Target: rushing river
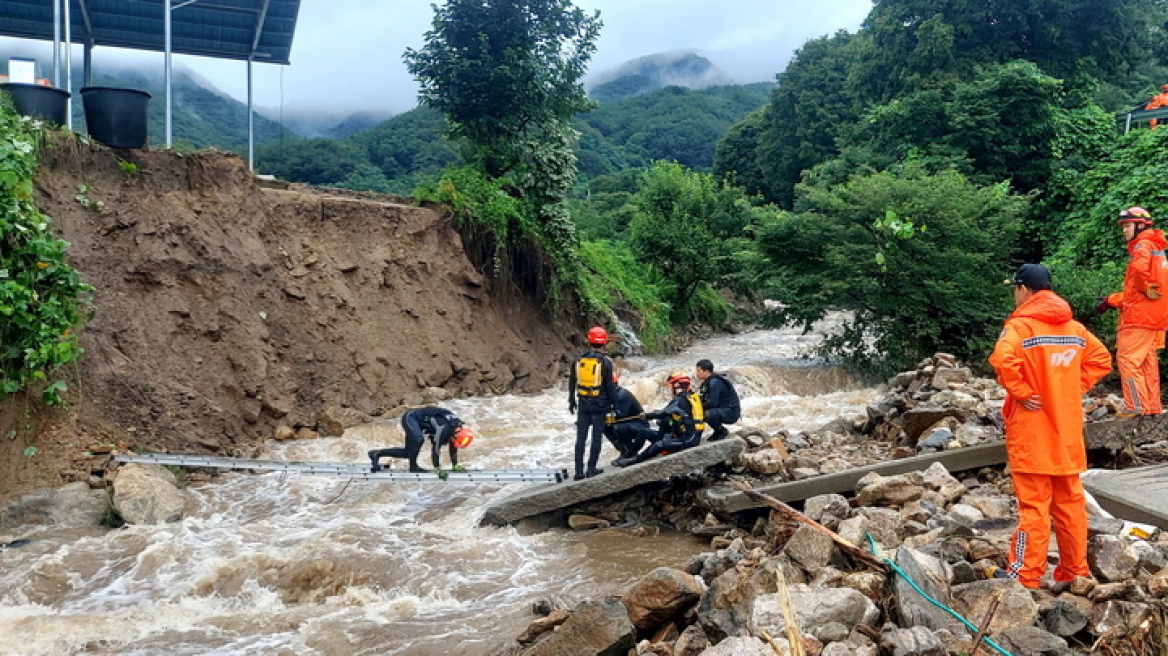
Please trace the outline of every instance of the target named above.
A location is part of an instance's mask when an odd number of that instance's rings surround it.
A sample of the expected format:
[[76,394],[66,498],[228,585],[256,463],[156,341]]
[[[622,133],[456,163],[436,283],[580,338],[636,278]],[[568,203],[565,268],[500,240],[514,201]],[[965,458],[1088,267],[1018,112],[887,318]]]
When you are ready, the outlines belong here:
[[[315,654],[480,655],[519,634],[532,619],[531,602],[542,597],[581,598],[619,592],[655,566],[681,566],[709,544],[679,533],[637,537],[615,530],[575,533],[557,530],[526,536],[511,528],[483,528],[476,525],[486,506],[513,493],[517,487],[501,485],[360,483],[307,475],[230,473],[187,488],[193,500],[183,521],[161,526],[130,526],[113,531],[35,529],[27,546],[0,550],[0,654]],[[735,380],[743,401],[743,424],[772,431],[812,429],[837,416],[859,414],[878,392],[849,379],[842,371],[798,359],[819,337],[790,331],[760,331],[703,341],[676,357],[622,359],[622,380],[650,409],[664,404],[664,376],[706,357]],[[572,468],[573,423],[563,388],[534,395],[460,399],[445,404],[476,428],[478,438],[462,459],[469,468]],[[395,419],[351,429],[343,437],[267,445],[263,458],[364,462],[367,449],[401,445],[401,431]],[[616,457],[606,444],[602,464]]]

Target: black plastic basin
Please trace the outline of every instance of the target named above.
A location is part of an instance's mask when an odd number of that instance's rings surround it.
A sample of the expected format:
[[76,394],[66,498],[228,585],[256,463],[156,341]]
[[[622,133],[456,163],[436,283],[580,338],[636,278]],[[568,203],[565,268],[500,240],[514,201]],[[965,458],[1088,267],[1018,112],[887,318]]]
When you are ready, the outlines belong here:
[[151,94],[141,90],[109,87],[85,87],[80,89],[88,133],[94,139],[113,148],[128,149],[145,147],[147,141],[147,109]]
[[15,109],[19,114],[42,119],[61,125],[66,124],[69,92],[55,88],[32,84],[7,82],[0,84],[0,89],[8,92],[12,98]]

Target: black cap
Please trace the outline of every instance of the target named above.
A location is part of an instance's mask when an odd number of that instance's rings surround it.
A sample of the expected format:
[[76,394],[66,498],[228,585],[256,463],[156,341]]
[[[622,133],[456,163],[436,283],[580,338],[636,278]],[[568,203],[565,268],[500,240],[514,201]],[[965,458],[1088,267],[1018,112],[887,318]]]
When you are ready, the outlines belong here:
[[1017,271],[1012,278],[1005,280],[1003,284],[1012,285],[1022,285],[1034,291],[1047,290],[1052,290],[1052,282],[1051,275],[1048,269],[1040,265],[1027,263],[1021,266]]

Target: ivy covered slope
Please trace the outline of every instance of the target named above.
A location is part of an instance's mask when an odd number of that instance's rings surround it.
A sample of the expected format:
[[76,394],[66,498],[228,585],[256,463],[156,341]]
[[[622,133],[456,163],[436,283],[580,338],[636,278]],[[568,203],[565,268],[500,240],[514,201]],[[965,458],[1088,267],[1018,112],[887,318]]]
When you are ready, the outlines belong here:
[[33,178],[37,165],[37,148],[41,128],[40,123],[15,115],[6,96],[0,95],[0,400],[27,389],[41,394],[43,400],[50,405],[60,404],[65,383],[52,377],[58,368],[77,359],[81,353],[75,330],[86,318],[90,289],[64,260],[68,243],[56,237],[50,229],[50,218],[38,211],[33,199]]

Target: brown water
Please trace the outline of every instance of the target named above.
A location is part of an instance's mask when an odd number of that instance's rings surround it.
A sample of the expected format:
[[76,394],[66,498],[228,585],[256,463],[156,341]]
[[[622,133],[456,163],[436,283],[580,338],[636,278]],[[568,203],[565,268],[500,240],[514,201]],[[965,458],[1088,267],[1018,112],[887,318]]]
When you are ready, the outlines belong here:
[[[515,492],[514,485],[347,484],[337,479],[299,475],[231,473],[189,488],[192,501],[186,519],[174,524],[114,530],[29,530],[30,545],[0,551],[0,654],[327,654],[474,655],[486,653],[520,633],[532,619],[531,602],[545,596],[580,598],[619,592],[654,567],[682,565],[709,544],[681,534],[636,537],[617,530],[576,533],[557,531],[525,536],[513,529],[477,527],[485,506]],[[740,425],[789,430],[812,429],[837,416],[859,414],[877,391],[851,381],[841,370],[793,359],[819,338],[794,331],[762,331],[701,342],[683,354],[667,358],[633,358],[623,362],[623,381],[650,409],[664,403],[663,380],[671,370],[692,368],[698,358],[707,357],[737,380],[745,415]],[[445,404],[477,428],[478,438],[463,459],[472,469],[571,467],[574,430],[563,388],[536,395],[462,399]],[[363,462],[367,449],[401,444],[400,428],[394,420],[355,428],[340,438],[269,445],[267,458]],[[616,457],[607,445],[601,461]]]

